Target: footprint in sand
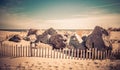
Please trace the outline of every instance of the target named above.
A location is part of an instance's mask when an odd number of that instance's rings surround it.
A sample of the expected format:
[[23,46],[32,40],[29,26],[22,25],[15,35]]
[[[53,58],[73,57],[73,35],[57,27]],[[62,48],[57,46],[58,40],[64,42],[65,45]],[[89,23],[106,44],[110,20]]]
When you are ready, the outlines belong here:
[[74,68],[70,67],[69,66],[69,70],[72,70]]

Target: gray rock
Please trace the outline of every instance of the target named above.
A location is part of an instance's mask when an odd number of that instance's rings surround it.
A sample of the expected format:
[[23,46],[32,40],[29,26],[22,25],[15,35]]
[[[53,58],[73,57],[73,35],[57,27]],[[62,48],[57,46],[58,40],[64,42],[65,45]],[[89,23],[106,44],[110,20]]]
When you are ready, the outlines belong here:
[[102,27],[96,26],[93,31],[87,38],[86,43],[86,47],[89,48],[97,48],[99,50],[105,49],[106,47],[102,38],[102,36],[103,34],[107,36],[108,36],[108,34],[107,30],[103,29]]
[[75,35],[74,35],[70,37],[70,40],[69,45],[74,47],[75,49],[79,49],[83,50],[86,49],[86,48],[83,42],[81,43],[80,43]]
[[8,39],[10,40],[8,41],[19,42],[23,39],[22,38],[20,35],[16,34],[17,35],[14,35]]
[[38,30],[36,29],[29,29],[28,32],[27,36],[35,34],[35,36]]
[[49,40],[49,45],[50,43],[53,47],[54,48],[56,49],[65,48],[66,44],[65,46],[64,40],[62,36],[63,35],[58,34],[54,34],[56,35],[52,35]]

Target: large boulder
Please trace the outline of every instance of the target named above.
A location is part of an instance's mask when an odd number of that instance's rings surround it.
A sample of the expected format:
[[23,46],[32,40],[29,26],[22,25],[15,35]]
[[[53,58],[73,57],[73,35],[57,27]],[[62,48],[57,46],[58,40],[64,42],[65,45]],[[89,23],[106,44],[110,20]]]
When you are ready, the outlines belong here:
[[44,31],[46,32],[44,32],[40,35],[37,36],[37,38],[36,43],[41,42],[42,43],[49,44],[49,39],[52,35],[56,35],[57,33],[57,31],[55,29],[51,28],[48,29]]
[[104,42],[102,37],[104,33],[105,36],[108,36],[108,34],[107,30],[103,29],[102,27],[96,26],[91,34],[87,37],[86,44],[87,48],[97,48],[99,50],[105,49],[106,47],[105,43]]
[[27,36],[35,34],[36,35],[38,30],[36,29],[29,29],[28,32]]
[[37,38],[36,42],[35,40],[36,43],[40,42],[43,43],[48,44],[49,42],[50,35],[38,35]]
[[19,35],[17,34],[12,36],[7,40],[15,42],[20,42],[22,39],[23,38]]
[[70,40],[69,45],[74,47],[75,49],[79,49],[83,50],[86,49],[85,44],[84,46],[83,42],[80,41],[80,37],[79,39],[76,35],[74,35],[70,37]]
[[52,35],[49,40],[49,45],[50,43],[53,47],[54,48],[56,49],[65,48],[66,44],[65,46],[64,40],[65,41],[62,36],[63,35],[57,34],[53,35]]
[[55,29],[51,28],[47,29],[42,35],[49,35],[47,34],[52,35],[57,34],[57,31]]

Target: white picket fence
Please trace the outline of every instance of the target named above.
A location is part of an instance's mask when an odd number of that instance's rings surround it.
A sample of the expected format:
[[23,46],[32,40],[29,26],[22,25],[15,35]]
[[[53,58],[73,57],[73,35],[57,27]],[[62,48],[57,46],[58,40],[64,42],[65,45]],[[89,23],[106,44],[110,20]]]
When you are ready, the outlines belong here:
[[32,48],[29,46],[21,46],[23,45],[19,46],[15,45],[17,46],[9,46],[1,45],[0,48],[0,57],[35,57],[48,58],[63,59],[79,59],[77,60],[84,59],[105,59],[116,56],[119,57],[120,57],[120,50],[116,50],[116,52],[113,52],[110,50],[99,51],[97,48],[92,48],[88,50],[89,49],[84,50],[76,49],[66,49],[68,50],[62,49],[57,49],[41,48]]

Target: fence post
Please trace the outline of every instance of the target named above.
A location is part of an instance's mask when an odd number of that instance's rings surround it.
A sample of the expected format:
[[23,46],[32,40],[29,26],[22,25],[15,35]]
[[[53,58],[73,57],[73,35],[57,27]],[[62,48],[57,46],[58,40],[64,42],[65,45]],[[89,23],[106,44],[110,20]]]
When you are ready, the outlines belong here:
[[61,59],[62,59],[61,56],[61,47],[60,49],[60,56],[59,54],[60,58]]
[[25,47],[23,45],[23,57],[25,57]]
[[15,46],[13,46],[13,55],[15,58],[16,53],[15,55]]
[[72,48],[71,58],[72,60],[74,56],[73,55],[74,52]]
[[98,51],[96,47],[95,49],[95,59],[97,59],[98,55]]
[[9,50],[7,51],[9,51],[9,55],[7,56],[11,57],[11,53],[12,55],[11,50],[11,46],[9,46]]
[[[120,50],[118,48],[118,57],[120,60]],[[120,46],[120,45],[119,44],[119,46]]]
[[20,51],[19,49],[20,53],[20,57],[22,57],[22,45],[20,45]]
[[[110,50],[108,50],[108,58],[110,58]],[[114,56],[114,52],[113,51],[112,56]]]
[[79,59],[79,49],[77,49],[77,59]]
[[44,52],[44,46],[42,49],[42,56],[44,59],[44,54],[45,50]]
[[52,51],[52,58],[54,58],[54,49],[50,51]]
[[54,53],[55,51],[55,60],[57,57],[57,49],[55,49]]
[[17,51],[18,53],[18,48],[16,44],[15,48],[16,46],[16,56],[17,58],[18,54]]
[[56,57],[56,49],[52,50],[54,51],[54,60]]
[[3,47],[2,49],[3,45],[2,43],[1,49],[0,53],[1,51],[1,58],[3,55]]
[[100,59],[100,50],[98,50],[98,59]]
[[36,55],[36,54],[35,50],[36,52],[35,48],[33,48],[33,52],[34,56],[33,57],[37,56]]
[[39,57],[43,57],[41,55],[41,47],[39,47]]
[[28,58],[29,56],[29,46],[28,44],[27,48]]
[[52,48],[50,51],[50,58],[52,58]]
[[63,50],[63,59],[65,59],[65,50]]
[[5,56],[5,45],[4,43],[3,50],[3,56]]
[[7,49],[5,44],[4,50],[5,58],[7,55]]
[[100,52],[101,55],[100,56],[102,61],[103,54],[103,51],[101,49]]
[[58,59],[60,59],[60,48],[58,51]]
[[81,54],[80,52],[80,57],[82,60],[82,52],[84,51],[80,50]]
[[49,48],[47,46],[47,58],[49,58]]
[[38,57],[40,57],[40,47],[38,47]]
[[45,54],[45,58],[48,58],[48,48],[46,46],[45,51],[46,51]]
[[48,58],[48,47],[46,47],[46,58]]
[[67,60],[68,58],[68,48],[65,53],[66,57]]
[[0,48],[0,57],[2,57],[2,47],[1,49],[2,45],[1,43]]
[[14,50],[15,58],[17,54],[16,49],[17,48],[14,44]]
[[92,49],[92,58],[93,60],[95,55],[94,52],[95,52],[93,47]]
[[1,56],[3,56],[3,44],[1,47]]
[[103,51],[103,59],[105,59],[105,51]]
[[27,47],[23,46],[23,57],[27,56],[26,55],[26,51],[25,53],[26,48]]
[[71,59],[70,50],[69,48],[68,53],[68,59]]
[[21,57],[21,46],[17,47],[19,48],[18,51],[19,49],[18,54],[19,52],[19,57]]
[[0,58],[2,56],[1,53],[2,51],[2,47],[1,49],[2,44],[0,44]]
[[4,49],[5,46],[4,43],[2,49],[3,47],[3,55],[4,57],[4,52],[5,54]]
[[45,58],[46,54],[46,49],[47,48],[43,47],[43,58]]
[[20,53],[19,54],[20,50],[20,48],[21,47],[17,46],[17,53],[18,53],[17,57],[21,56],[19,55]]
[[0,50],[1,54],[1,58],[3,55],[3,45],[1,45],[1,52]]
[[85,59],[85,50],[83,50],[83,59]]
[[36,46],[36,57],[38,57],[38,48]]
[[5,45],[5,56],[8,56],[8,47],[10,46]]
[[28,44],[28,56],[29,58],[31,54],[30,53],[30,46]]
[[3,56],[5,56],[5,44],[3,47]]
[[13,44],[11,47],[11,55],[13,58]]
[[27,46],[25,46],[25,54],[26,52],[25,57],[27,57]]
[[10,51],[10,55],[8,56],[12,57],[12,46],[10,45],[9,49],[10,49],[9,53]]
[[56,57],[58,60],[58,49],[56,49]]
[[6,58],[6,52],[7,54],[6,49],[6,44],[4,47],[4,55]]
[[49,52],[50,54],[49,49],[48,47],[48,49],[48,59],[50,55]]
[[41,46],[41,56],[43,59],[43,48]]
[[119,49],[117,49],[117,57],[119,54]]
[[55,49],[51,50],[51,54],[53,55],[51,55],[53,59],[54,57],[54,50]]
[[46,58],[46,46],[44,49],[44,58]]
[[106,53],[105,54],[106,58],[108,58],[107,54],[107,50],[105,51]]
[[88,56],[89,51],[90,50],[86,49],[86,59],[90,58],[88,57],[89,55]]
[[74,59],[76,59],[76,49],[74,49]]
[[90,48],[89,53],[89,59],[91,59],[91,56],[92,52],[91,49],[93,48]]

